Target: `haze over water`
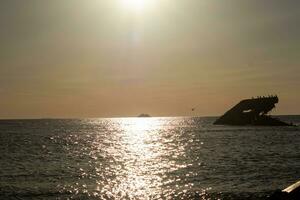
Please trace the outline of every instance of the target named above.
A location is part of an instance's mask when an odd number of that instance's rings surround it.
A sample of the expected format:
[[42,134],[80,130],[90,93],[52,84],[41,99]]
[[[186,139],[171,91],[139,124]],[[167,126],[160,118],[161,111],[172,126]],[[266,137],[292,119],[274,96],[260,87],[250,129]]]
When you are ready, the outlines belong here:
[[142,112],[150,113],[154,116],[182,116],[191,115],[190,108],[197,107],[196,116],[218,116],[240,100],[251,97],[277,94],[281,98],[276,114],[280,115],[299,114],[300,91],[300,61],[299,56],[300,48],[300,0],[228,0],[224,1],[216,0],[61,0],[40,1],[36,0],[0,0],[0,111],[0,118],[75,118],[98,117],[118,117],[135,116]]
[[[264,199],[276,189],[283,188],[299,179],[300,167],[299,127],[251,127],[215,126],[211,124],[216,118],[190,118],[176,117],[172,118],[130,118],[66,120],[0,120],[0,199],[203,199],[207,200],[212,199]],[[300,116],[286,116],[281,119],[300,125]]]

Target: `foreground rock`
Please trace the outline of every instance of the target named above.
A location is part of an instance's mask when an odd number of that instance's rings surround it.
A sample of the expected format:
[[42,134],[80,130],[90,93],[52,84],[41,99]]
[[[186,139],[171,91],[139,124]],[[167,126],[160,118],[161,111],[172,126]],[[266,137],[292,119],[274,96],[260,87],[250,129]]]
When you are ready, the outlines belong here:
[[292,185],[281,191],[282,190],[278,190],[274,192],[274,194],[267,200],[300,200],[300,181],[298,181],[298,182]]

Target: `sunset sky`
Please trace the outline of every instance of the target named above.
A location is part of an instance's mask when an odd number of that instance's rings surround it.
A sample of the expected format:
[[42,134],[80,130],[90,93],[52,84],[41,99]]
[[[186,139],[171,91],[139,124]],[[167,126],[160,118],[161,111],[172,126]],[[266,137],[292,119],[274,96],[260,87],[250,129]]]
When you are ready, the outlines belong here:
[[[280,101],[274,114],[300,114],[300,29],[300,0],[139,0],[92,0],[1,0],[0,8],[0,118],[87,117],[112,117],[135,116],[141,113],[148,113],[154,116],[220,115],[243,98],[273,94],[278,94]],[[192,114],[191,107],[197,108]]]

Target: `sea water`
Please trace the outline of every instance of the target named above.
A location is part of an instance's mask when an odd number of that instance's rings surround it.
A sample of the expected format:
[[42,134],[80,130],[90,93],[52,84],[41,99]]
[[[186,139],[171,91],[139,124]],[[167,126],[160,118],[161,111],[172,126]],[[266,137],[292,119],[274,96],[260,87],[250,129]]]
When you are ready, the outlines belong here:
[[[126,118],[104,119],[69,119],[11,120],[0,120],[0,199],[207,199],[264,199],[277,189],[281,189],[295,182],[300,179],[300,127],[264,127],[242,126],[216,126],[212,124],[216,118],[176,117],[174,118]],[[286,116],[281,119],[300,125],[300,116]]]

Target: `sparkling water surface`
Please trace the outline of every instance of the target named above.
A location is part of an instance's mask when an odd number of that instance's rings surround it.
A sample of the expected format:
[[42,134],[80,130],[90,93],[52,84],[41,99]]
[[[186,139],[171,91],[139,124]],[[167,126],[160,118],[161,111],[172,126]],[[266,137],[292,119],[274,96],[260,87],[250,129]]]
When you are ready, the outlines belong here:
[[[179,117],[175,118],[132,118],[65,120],[48,119],[36,120],[0,120],[0,199],[205,199],[264,199],[276,189],[285,187],[300,179],[300,127],[279,127],[219,126],[211,125],[216,118],[198,118]],[[282,119],[300,125],[300,116],[286,116]]]

